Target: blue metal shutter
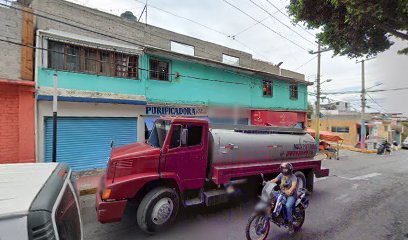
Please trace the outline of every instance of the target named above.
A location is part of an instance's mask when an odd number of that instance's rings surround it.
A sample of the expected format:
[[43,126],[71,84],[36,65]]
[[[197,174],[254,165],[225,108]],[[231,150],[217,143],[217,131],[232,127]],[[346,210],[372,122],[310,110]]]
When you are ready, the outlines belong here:
[[[57,144],[57,161],[67,163],[71,166],[73,170],[86,170],[105,167],[110,154],[110,144],[113,139],[115,147],[131,143],[137,141],[137,118],[109,118],[87,117],[58,117]],[[45,118],[45,162],[52,162],[52,129],[53,125],[52,116]]]

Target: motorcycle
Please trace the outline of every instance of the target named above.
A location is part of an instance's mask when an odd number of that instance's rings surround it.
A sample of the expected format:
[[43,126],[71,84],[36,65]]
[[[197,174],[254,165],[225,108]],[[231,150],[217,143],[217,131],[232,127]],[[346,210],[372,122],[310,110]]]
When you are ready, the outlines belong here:
[[379,145],[377,149],[377,154],[379,155],[386,154],[388,154],[386,153],[391,154],[391,144],[386,141],[380,144]]
[[[281,191],[276,183],[270,182],[266,182],[263,179],[263,188],[260,200],[256,205],[253,213],[249,219],[246,228],[246,236],[248,240],[264,240],[268,236],[270,229],[270,222],[271,222],[282,228],[288,228],[288,221],[286,215],[286,210],[285,206],[286,200],[285,194]],[[307,190],[302,188],[303,189],[298,189],[297,199],[293,208],[293,228],[295,232],[300,231],[305,219],[305,209],[308,207],[309,201],[306,197]]]

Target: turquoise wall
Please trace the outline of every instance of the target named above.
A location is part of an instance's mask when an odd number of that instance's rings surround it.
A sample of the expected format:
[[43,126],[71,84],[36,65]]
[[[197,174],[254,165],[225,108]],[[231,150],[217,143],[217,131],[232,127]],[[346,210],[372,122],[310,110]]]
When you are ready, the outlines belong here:
[[[149,102],[160,102],[186,104],[198,104],[231,106],[237,104],[244,107],[270,109],[307,110],[307,87],[304,85],[299,85],[299,92],[297,100],[291,100],[289,94],[289,83],[273,79],[267,79],[273,81],[273,97],[262,97],[262,81],[264,78],[240,74],[235,74],[227,70],[207,66],[200,64],[177,60],[172,59],[170,63],[171,74],[179,73],[181,76],[177,78],[172,74],[169,81],[149,80],[149,71],[140,70],[140,80],[129,79],[94,75],[90,74],[61,71],[58,72],[60,88],[117,93],[121,94],[140,95],[145,95]],[[52,87],[54,70],[42,68],[38,70],[38,86],[43,86]],[[146,55],[141,56],[140,64],[140,68],[145,69],[149,69],[149,58],[162,59],[163,58]],[[195,79],[184,76],[198,77],[203,79]]]

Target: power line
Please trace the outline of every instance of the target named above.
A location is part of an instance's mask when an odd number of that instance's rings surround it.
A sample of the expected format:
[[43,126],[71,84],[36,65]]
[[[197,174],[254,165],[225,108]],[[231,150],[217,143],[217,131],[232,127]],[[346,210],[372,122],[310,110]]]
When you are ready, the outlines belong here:
[[239,35],[245,32],[255,26],[259,24],[269,18],[270,17],[267,17],[261,20],[257,21],[251,25],[247,27],[235,34],[231,36],[234,39]]
[[379,104],[378,103],[378,102],[373,99],[368,93],[367,95],[372,101],[374,103],[382,109],[385,111],[383,112],[387,112],[385,108]]
[[[39,17],[75,28],[81,29],[81,30],[93,33],[106,37],[124,42],[134,45],[134,44],[139,45],[149,45],[149,43],[144,42],[140,40],[128,37],[120,34],[115,34],[118,36],[124,37],[125,39],[114,36],[104,33],[102,32],[106,32],[105,30],[92,26],[82,23],[63,17],[58,16],[49,12],[36,9],[32,8],[33,10],[47,14],[55,17],[59,17],[63,19],[68,20],[74,23],[82,25],[93,29],[90,29],[73,24],[60,20],[40,14],[36,13],[12,6],[0,3],[0,6],[4,6],[33,15]],[[157,34],[152,33],[142,29],[139,30],[147,34],[169,41],[170,39],[165,38]],[[203,50],[199,49],[196,50],[218,58],[219,56]],[[99,30],[100,32],[93,30],[94,29]],[[128,39],[135,41],[133,42],[126,39]],[[230,62],[233,63],[233,61]]]
[[304,66],[316,58],[318,56],[313,56],[313,57],[304,63],[302,64],[293,71],[296,71]]
[[[283,15],[292,21],[292,19],[288,15],[281,11],[281,9],[277,8],[276,5],[275,5],[268,0],[265,0],[276,9]],[[305,32],[314,37],[316,37],[315,35],[311,33],[306,29],[299,24],[297,22],[296,25],[303,29]]]
[[[14,6],[11,6],[0,3],[0,6],[4,6],[10,8],[30,14],[39,17],[52,21],[59,23],[75,28],[81,29],[81,30],[97,34],[106,37],[114,39],[131,44],[141,45],[150,45],[139,40],[134,39],[118,34],[115,35],[124,37],[128,38],[124,39],[104,33],[100,32],[73,24],[65,21],[60,20],[40,14],[22,9]],[[32,8],[33,10],[44,13],[51,16],[59,17],[66,20],[85,26],[101,31],[106,32],[105,30],[92,26],[87,25],[67,18],[58,16],[49,12]],[[248,79],[253,79],[259,82],[259,79],[239,73],[235,71],[230,71],[223,69],[222,71],[244,77]],[[170,40],[158,35],[152,34],[142,29],[140,31],[156,36],[165,40]],[[205,51],[200,51],[213,56],[218,57],[218,56]],[[306,94],[307,90],[305,91],[297,91],[300,93]],[[36,48],[33,46],[25,46],[27,47]],[[129,41],[127,39],[133,40],[136,42]],[[47,50],[46,48],[42,50]],[[6,40],[2,40],[3,42]],[[280,84],[275,84],[278,85]]]
[[[172,12],[166,10],[155,6],[150,4],[147,4],[147,6],[155,9],[166,13],[175,17],[177,17],[191,22],[207,29],[217,33],[223,35],[227,37],[230,37],[230,35],[216,29],[203,24],[192,19],[186,18],[188,17],[181,16]],[[134,0],[137,2],[146,4],[138,0]]]
[[[246,85],[252,87],[252,83],[246,83],[234,82],[217,79],[206,78],[189,75],[185,75],[177,73],[170,73],[166,75],[173,76],[175,76],[188,78],[207,81],[218,82],[240,85]],[[51,52],[63,55],[71,56],[75,57],[79,55],[72,54],[68,54],[66,53],[35,46],[24,44],[22,43],[0,38],[0,42],[4,42],[15,45],[31,48],[35,50],[40,50],[44,51]],[[227,71],[229,73],[244,77],[249,79],[253,79],[257,81],[261,80],[259,79],[241,74],[240,73]],[[136,68],[142,71],[153,72],[157,72],[152,70],[139,67]],[[104,63],[108,63],[113,64],[118,66],[122,66],[122,65],[115,62],[109,61],[104,61]],[[276,83],[273,85],[278,86],[285,86],[287,85],[278,84]],[[87,60],[92,60],[97,61],[97,60],[90,58],[84,58]],[[298,90],[299,93],[306,93],[308,92],[300,91]],[[6,37],[4,36],[0,36],[1,37]]]
[[[178,74],[179,73],[169,73],[166,75],[172,76],[176,76],[189,78],[193,79],[209,81],[226,83],[240,85],[250,85],[250,83],[245,83],[233,82],[216,79],[204,78],[195,76]],[[71,56],[77,56],[79,55],[72,54],[68,54],[44,48],[29,45],[4,39],[0,39],[0,42],[4,42],[15,45],[32,48],[32,49],[39,50],[47,51],[59,54]],[[143,71],[152,72],[156,72],[156,71],[139,67],[136,68]],[[108,61],[104,61],[104,63],[108,63],[113,64],[120,66],[122,66],[123,65],[114,62]],[[94,60],[96,59],[86,58],[86,59],[90,60]],[[3,37],[5,36],[0,36]]]
[[[284,36],[278,32],[266,25],[262,22],[259,23],[274,33],[288,41],[293,44],[302,49],[306,51],[308,51],[307,49],[295,42]],[[229,5],[242,13],[256,22],[259,22],[259,20],[258,20],[238,7],[234,5],[226,0],[222,0]]]
[[[236,41],[239,44],[243,46],[254,53],[260,55],[266,59],[269,59],[263,54],[259,53],[247,45],[235,39],[236,35],[233,35],[225,33],[214,28],[210,27],[192,19],[182,16],[179,15],[164,9],[154,6],[150,4],[147,4],[147,6],[162,12],[166,13],[175,17],[177,17],[193,23],[200,26],[217,33],[231,39]],[[137,2],[142,3],[142,2],[138,0],[134,0]]]
[[286,24],[281,21],[266,10],[258,4],[253,1],[254,0],[248,0],[263,11],[276,20],[290,30],[299,36],[306,41],[310,43],[314,46],[316,46],[317,45],[313,42],[304,37],[296,31]]
[[[368,92],[375,93],[380,92],[395,91],[408,90],[408,87],[402,87],[400,88],[383,89],[373,90],[367,90],[366,93]],[[336,92],[329,92],[323,94],[326,94],[338,95],[341,94],[359,94],[362,92],[361,91],[356,91],[358,90],[354,91],[350,91]]]

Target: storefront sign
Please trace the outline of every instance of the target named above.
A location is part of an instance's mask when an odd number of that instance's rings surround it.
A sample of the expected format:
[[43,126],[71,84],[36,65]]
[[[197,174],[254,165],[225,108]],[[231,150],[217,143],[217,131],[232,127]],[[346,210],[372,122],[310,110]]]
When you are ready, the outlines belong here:
[[267,126],[289,126],[293,127],[297,126],[300,117],[298,117],[298,113],[294,112],[282,112],[263,110],[253,110],[252,113],[251,123],[254,125]]
[[151,105],[147,105],[146,108],[146,115],[168,116],[207,116],[207,111],[205,107],[187,106],[163,106]]

